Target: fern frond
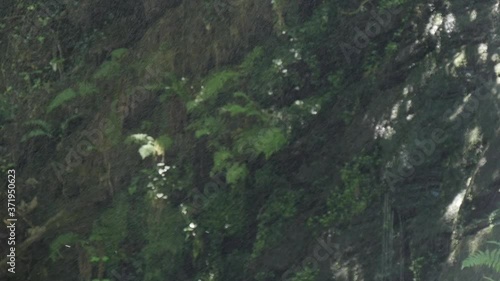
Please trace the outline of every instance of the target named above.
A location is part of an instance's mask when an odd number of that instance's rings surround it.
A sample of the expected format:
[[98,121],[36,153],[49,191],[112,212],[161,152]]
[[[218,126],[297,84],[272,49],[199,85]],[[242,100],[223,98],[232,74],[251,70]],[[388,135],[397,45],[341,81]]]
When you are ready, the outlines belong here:
[[492,269],[500,273],[500,248],[494,250],[478,251],[467,258],[462,262],[462,269],[470,267],[479,266],[484,266]]
[[47,132],[48,132],[52,131],[51,126],[48,122],[47,122],[43,120],[37,119],[35,120],[30,120],[24,123],[25,126],[36,126],[40,127]]
[[267,160],[273,154],[279,150],[286,145],[287,140],[285,135],[281,129],[275,128],[265,129],[259,132],[254,141],[254,146],[255,150],[259,153],[263,153]]
[[259,60],[261,60],[264,54],[264,51],[262,47],[256,47],[247,55],[242,63],[241,62],[240,68],[242,72],[247,73],[256,65]]
[[494,241],[488,241],[485,243],[496,245],[500,247],[500,242]]
[[251,116],[258,116],[261,114],[257,109],[247,106],[243,106],[236,104],[228,104],[224,106],[220,109],[221,114],[222,113],[228,113],[233,117],[238,115]]
[[218,73],[217,73],[210,78],[204,85],[204,92],[206,97],[209,98],[215,95],[220,91],[223,89],[227,82],[231,81],[239,76],[237,72],[231,71],[222,71]]
[[72,116],[71,116],[63,122],[60,126],[60,127],[63,131],[67,129],[68,128],[70,123],[74,120],[81,118],[82,118],[82,114],[76,114]]
[[39,129],[37,129],[32,131],[22,136],[24,137],[21,138],[21,142],[24,142],[30,139],[35,137],[42,136],[52,137],[52,135],[43,130]]
[[120,49],[116,49],[111,52],[111,56],[112,60],[117,60],[121,59],[126,56],[129,52],[128,49],[124,48],[118,48]]
[[103,79],[107,79],[115,77],[119,75],[120,71],[120,64],[115,60],[111,60],[113,61],[107,61],[102,64],[94,74],[92,78],[100,80]]
[[204,83],[202,91],[198,95],[194,101],[190,101],[187,105],[188,111],[192,111],[202,102],[206,100],[215,99],[219,93],[226,87],[228,82],[233,81],[239,77],[239,73],[234,71],[222,71],[213,75]]
[[235,163],[228,168],[226,175],[226,179],[229,184],[235,184],[239,181],[245,178],[248,174],[248,170],[246,166],[246,164],[236,163]]
[[92,95],[98,92],[98,90],[96,86],[94,84],[86,82],[82,82],[80,83],[79,84],[78,91],[81,96],[87,96]]
[[72,89],[70,88],[65,90],[56,96],[50,104],[47,109],[47,113],[49,113],[56,108],[77,96],[77,93]]

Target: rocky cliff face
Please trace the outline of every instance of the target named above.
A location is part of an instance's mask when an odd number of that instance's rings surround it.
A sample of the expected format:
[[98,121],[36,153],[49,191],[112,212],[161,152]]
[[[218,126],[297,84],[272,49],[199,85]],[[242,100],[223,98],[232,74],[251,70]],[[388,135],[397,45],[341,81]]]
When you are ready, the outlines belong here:
[[[356,116],[352,126],[341,138],[343,150],[359,150],[376,139],[380,140],[383,158],[388,160],[383,170],[385,182],[390,188],[384,203],[373,208],[368,220],[361,220],[351,229],[338,236],[336,245],[341,249],[350,249],[342,253],[342,257],[328,261],[336,280],[435,280],[480,280],[483,275],[495,276],[488,270],[461,270],[461,262],[472,252],[479,248],[484,250],[485,241],[500,239],[498,228],[499,180],[498,147],[500,82],[499,75],[498,2],[476,4],[435,2],[426,6],[417,4],[404,35],[406,44],[380,75],[375,94],[363,114]],[[378,40],[366,34],[352,40]],[[387,87],[394,80],[395,74],[398,82]]]

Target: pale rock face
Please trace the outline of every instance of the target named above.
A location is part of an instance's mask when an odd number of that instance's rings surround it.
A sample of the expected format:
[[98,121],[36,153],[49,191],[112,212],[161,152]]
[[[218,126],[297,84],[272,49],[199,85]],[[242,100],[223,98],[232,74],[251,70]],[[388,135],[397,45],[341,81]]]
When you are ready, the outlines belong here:
[[495,72],[497,76],[497,84],[500,84],[500,63],[499,63],[495,65]]

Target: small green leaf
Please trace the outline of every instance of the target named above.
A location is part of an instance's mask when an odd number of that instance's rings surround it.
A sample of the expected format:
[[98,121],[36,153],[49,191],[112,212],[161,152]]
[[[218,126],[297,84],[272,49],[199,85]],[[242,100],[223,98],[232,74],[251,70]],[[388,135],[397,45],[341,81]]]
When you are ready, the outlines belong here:
[[156,139],[156,143],[161,146],[163,150],[165,150],[169,149],[172,145],[173,144],[173,140],[169,137],[166,135],[162,135]]
[[285,145],[287,141],[285,136],[281,130],[276,128],[271,128],[273,129],[268,129],[261,132],[258,135],[255,142],[255,149],[259,152],[264,153],[265,157],[268,158],[273,154],[279,150]]
[[85,82],[80,82],[79,85],[78,91],[81,96],[85,96],[92,95],[98,92],[98,90],[96,86],[94,84]]
[[137,190],[137,186],[132,186],[128,188],[129,195],[133,195],[135,194]]
[[111,52],[112,61],[113,60],[118,60],[122,58],[128,54],[128,49],[124,48],[120,48]]
[[251,99],[244,93],[239,91],[237,92],[236,92],[232,95],[236,98],[241,98],[248,102],[251,102]]
[[232,159],[233,156],[232,155],[229,151],[225,150],[221,150],[223,151],[217,151],[214,155],[214,165],[213,170],[216,171],[220,171],[225,168],[228,164],[228,160]]
[[96,79],[102,79],[111,78],[117,76],[120,72],[120,65],[118,62],[114,61],[105,61],[99,68],[93,76]]
[[48,133],[43,130],[39,129],[37,129],[32,131],[22,136],[24,137],[21,138],[21,142],[24,142],[32,138],[41,136],[45,136],[51,138],[52,136],[52,135]]
[[226,179],[229,184],[235,184],[246,177],[248,175],[248,171],[246,165],[237,163],[231,166],[228,170],[226,175]]
[[42,127],[43,130],[47,132],[48,132],[52,131],[51,127],[49,123],[43,120],[37,119],[35,120],[31,120],[24,123],[25,126],[37,126]]
[[210,134],[210,130],[206,128],[201,128],[203,129],[196,130],[195,133],[195,137],[197,138],[201,138],[203,136],[208,135]]
[[259,115],[259,111],[258,111],[253,108],[249,107],[244,107],[240,105],[236,104],[229,104],[221,108],[221,112],[226,112],[230,114],[231,116],[242,115],[248,116],[255,115]]

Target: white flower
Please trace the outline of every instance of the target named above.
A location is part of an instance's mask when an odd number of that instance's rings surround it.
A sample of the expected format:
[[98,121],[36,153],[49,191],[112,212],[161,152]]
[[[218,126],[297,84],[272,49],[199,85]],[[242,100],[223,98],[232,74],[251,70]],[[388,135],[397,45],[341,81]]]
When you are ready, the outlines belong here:
[[158,169],[158,173],[162,176],[164,176],[164,174],[172,167],[168,166],[166,166],[162,169],[163,168]]
[[180,205],[181,209],[181,213],[184,215],[188,214],[187,213],[187,209],[186,206],[185,206],[182,204]]

